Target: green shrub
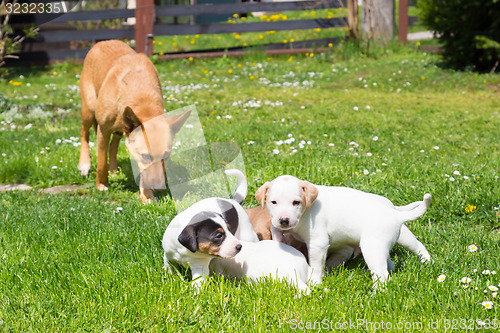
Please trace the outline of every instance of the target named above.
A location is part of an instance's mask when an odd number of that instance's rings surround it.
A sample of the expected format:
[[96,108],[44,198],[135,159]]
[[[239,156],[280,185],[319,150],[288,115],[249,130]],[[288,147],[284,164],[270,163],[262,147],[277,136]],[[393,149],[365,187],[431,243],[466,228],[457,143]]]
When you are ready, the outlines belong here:
[[[498,70],[498,64],[500,53],[500,49],[494,46],[500,42],[500,0],[418,0],[417,5],[420,11],[420,20],[430,29],[436,32],[444,48],[443,58],[446,65],[453,68],[462,70],[469,69],[484,71]],[[484,43],[485,39],[491,43]]]

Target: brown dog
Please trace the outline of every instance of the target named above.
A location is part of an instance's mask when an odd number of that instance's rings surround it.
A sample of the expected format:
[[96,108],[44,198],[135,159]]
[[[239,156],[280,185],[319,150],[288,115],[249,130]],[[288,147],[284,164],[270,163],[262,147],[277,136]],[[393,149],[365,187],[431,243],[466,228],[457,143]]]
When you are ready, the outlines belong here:
[[[256,207],[248,209],[245,209],[248,215],[251,222],[252,226],[258,237],[259,241],[264,240],[272,240],[271,227],[271,217],[269,212],[266,206],[261,205]],[[293,236],[289,235],[285,238],[285,243],[295,248],[301,252],[305,257],[308,262],[308,252],[307,247],[305,243],[296,239]],[[257,192],[256,196],[259,201],[261,193]]]
[[[161,87],[155,67],[146,55],[137,53],[122,41],[111,40],[97,43],[89,52],[85,59],[80,79],[81,111],[82,120],[80,161],[78,167],[82,176],[87,176],[90,169],[89,138],[90,127],[94,126],[97,134],[97,164],[96,187],[100,190],[106,190],[108,186],[108,170],[113,171],[117,169],[116,155],[121,137],[125,135],[125,142],[129,151],[136,161],[141,172],[140,189],[140,196],[143,202],[150,201],[153,196],[151,183],[165,181],[163,161],[169,157],[174,136],[180,129],[190,114],[190,109],[177,117],[165,117]],[[138,127],[142,128],[144,139],[129,141],[129,135]],[[147,135],[144,125],[150,120]],[[147,187],[142,178],[149,179]],[[113,138],[110,144],[111,133]]]

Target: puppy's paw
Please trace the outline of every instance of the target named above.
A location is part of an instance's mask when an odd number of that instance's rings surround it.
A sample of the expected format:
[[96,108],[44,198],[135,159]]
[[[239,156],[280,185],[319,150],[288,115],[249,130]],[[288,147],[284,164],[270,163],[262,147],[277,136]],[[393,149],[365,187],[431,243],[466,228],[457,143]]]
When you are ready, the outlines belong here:
[[79,170],[81,175],[85,177],[87,177],[89,173],[91,167],[89,163],[84,163],[86,164],[79,164],[78,167]]

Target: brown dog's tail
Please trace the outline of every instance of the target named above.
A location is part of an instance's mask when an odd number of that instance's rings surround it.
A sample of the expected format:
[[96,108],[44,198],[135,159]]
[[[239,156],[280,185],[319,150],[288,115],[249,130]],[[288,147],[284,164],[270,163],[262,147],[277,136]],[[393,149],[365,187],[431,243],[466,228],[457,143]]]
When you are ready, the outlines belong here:
[[234,194],[232,199],[234,200],[240,204],[244,201],[247,195],[248,188],[246,178],[242,171],[241,171],[237,169],[229,169],[224,171],[226,175],[230,176],[234,176],[237,178],[238,182],[237,188]]

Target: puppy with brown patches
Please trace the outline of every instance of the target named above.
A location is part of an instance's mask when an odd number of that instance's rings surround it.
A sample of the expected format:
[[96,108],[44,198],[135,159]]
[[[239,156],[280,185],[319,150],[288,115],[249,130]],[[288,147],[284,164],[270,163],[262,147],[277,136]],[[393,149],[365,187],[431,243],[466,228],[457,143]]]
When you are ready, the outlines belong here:
[[[115,171],[117,167],[117,152],[121,136],[126,135],[125,143],[129,151],[137,162],[141,175],[140,186],[140,196],[143,202],[152,200],[154,185],[164,184],[164,163],[171,153],[174,135],[178,132],[190,114],[190,109],[177,117],[165,117],[161,87],[155,67],[146,55],[137,53],[122,41],[112,40],[97,43],[89,52],[85,59],[80,79],[81,113],[82,122],[81,131],[81,148],[78,168],[82,176],[87,176],[90,170],[89,137],[90,128],[94,127],[97,134],[97,163],[96,186],[99,190],[106,190],[109,185],[108,178],[108,171]],[[130,135],[137,127],[143,132],[132,141]],[[110,144],[111,134],[113,137]]]
[[[172,273],[170,264],[191,268],[193,284],[198,288],[209,273],[209,265],[211,260],[216,257],[225,258],[231,258],[241,251],[242,247],[240,240],[248,242],[257,242],[258,239],[244,210],[240,203],[232,199],[212,198],[207,198],[196,203],[177,215],[168,226],[164,234],[162,243],[164,251],[164,268]],[[234,198],[246,198],[246,181],[244,186],[238,186]],[[234,174],[235,170],[227,170],[225,174]]]
[[[256,207],[248,209],[245,209],[248,215],[253,228],[257,235],[260,241],[265,240],[272,240],[271,225],[271,216],[267,208],[267,207],[261,205]],[[286,234],[282,240],[286,244],[291,246],[301,252],[304,256],[308,263],[308,252],[307,247],[305,243],[297,239],[290,234]]]

